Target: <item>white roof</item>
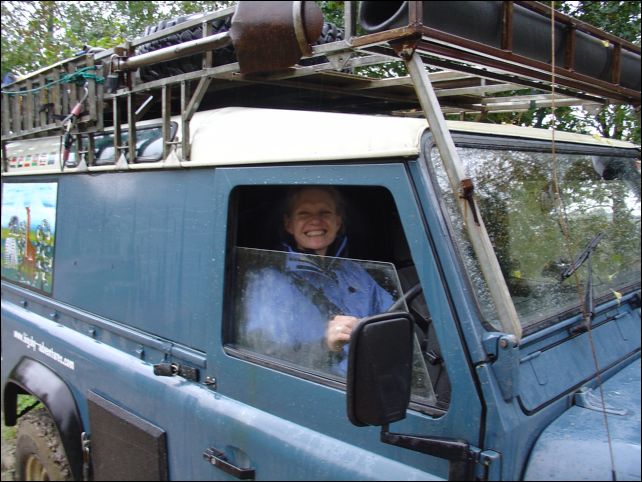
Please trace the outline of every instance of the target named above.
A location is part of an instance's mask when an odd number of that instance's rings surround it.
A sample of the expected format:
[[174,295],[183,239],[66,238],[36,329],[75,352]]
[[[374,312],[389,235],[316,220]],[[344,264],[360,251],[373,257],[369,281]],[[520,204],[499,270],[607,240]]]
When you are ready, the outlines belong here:
[[224,108],[218,110],[200,113],[199,118],[195,115],[190,129],[192,141],[191,164],[196,165],[287,162],[409,156],[418,155],[420,137],[427,126],[427,120],[287,110],[248,108]]
[[[354,159],[362,159],[406,156],[417,156],[420,151],[420,138],[428,126],[427,120],[422,119],[286,110],[231,107],[200,113],[194,116],[191,127],[192,148],[190,165],[213,165]],[[507,125],[452,121],[447,121],[451,131],[542,140],[552,140],[553,132],[549,130]],[[556,142],[568,142],[615,147],[635,148],[631,143],[592,136],[555,131]]]
[[447,121],[450,130],[471,133],[511,137],[518,137],[528,139],[551,141],[554,137],[556,142],[566,142],[577,143],[610,147],[633,148],[640,147],[628,142],[605,138],[597,134],[593,135],[576,134],[557,130],[540,129],[529,127],[516,126],[507,124],[498,124],[467,122],[452,121]]
[[[195,113],[190,125],[190,135],[192,144],[190,161],[181,161],[173,154],[164,162],[91,166],[90,171],[134,169],[148,169],[288,162],[325,161],[419,156],[421,137],[428,127],[426,119],[252,108],[231,107]],[[17,141],[7,144],[7,155],[9,159],[9,171],[2,175],[19,175],[60,172],[60,136]],[[527,139],[551,140],[553,132],[549,130],[493,124],[448,121],[451,131],[486,135],[516,137]],[[555,131],[555,141],[614,147],[637,148],[634,144],[605,138]],[[151,120],[136,124],[141,126],[161,123]],[[65,168],[63,172],[78,172],[79,169]],[[180,124],[180,116],[172,119]]]

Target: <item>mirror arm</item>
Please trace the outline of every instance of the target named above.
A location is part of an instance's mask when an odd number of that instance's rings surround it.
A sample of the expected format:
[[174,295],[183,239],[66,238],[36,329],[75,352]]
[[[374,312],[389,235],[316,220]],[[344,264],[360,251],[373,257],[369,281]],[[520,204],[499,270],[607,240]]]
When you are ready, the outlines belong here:
[[473,470],[476,462],[474,454],[470,449],[470,445],[466,441],[443,438],[434,438],[412,435],[408,435],[392,433],[388,431],[389,425],[383,425],[380,437],[381,442],[401,447],[429,455],[432,455],[450,461],[449,468],[448,480],[473,480]]

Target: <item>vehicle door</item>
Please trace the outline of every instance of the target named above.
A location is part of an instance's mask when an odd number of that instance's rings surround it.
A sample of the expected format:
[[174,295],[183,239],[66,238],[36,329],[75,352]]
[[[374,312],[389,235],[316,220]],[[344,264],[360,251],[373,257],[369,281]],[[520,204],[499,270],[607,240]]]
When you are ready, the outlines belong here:
[[424,479],[448,477],[448,461],[381,443],[378,427],[357,428],[346,417],[345,378],[313,370],[301,363],[255,352],[235,336],[242,321],[238,305],[243,299],[237,279],[243,263],[242,249],[270,251],[276,241],[282,220],[278,207],[279,196],[292,185],[332,185],[345,194],[349,208],[346,223],[349,230],[352,257],[389,264],[400,278],[407,278],[403,292],[417,279],[422,285],[425,302],[421,324],[429,339],[416,340],[416,349],[424,354],[416,362],[430,380],[429,387],[415,388],[407,418],[391,427],[391,431],[461,439],[477,446],[483,414],[471,367],[452,310],[452,294],[445,288],[443,264],[435,256],[433,231],[443,232],[422,214],[407,166],[402,162],[370,164],[220,168],[215,171],[215,202],[220,208],[215,220],[216,292],[212,294],[212,322],[221,325],[208,344],[208,372],[212,375],[211,386],[216,398],[216,415],[205,409],[194,412],[206,434],[204,472],[199,469],[193,475],[205,475],[210,478],[305,479]]

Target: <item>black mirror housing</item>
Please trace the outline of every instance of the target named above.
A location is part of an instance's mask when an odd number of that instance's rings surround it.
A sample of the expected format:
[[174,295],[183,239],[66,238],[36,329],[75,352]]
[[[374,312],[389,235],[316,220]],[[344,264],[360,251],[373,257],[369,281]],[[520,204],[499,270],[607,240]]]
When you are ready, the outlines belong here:
[[408,405],[410,400],[413,353],[413,322],[409,313],[385,313],[363,319],[353,330],[350,343],[347,382],[347,410],[349,419],[355,426],[382,426],[405,418]]

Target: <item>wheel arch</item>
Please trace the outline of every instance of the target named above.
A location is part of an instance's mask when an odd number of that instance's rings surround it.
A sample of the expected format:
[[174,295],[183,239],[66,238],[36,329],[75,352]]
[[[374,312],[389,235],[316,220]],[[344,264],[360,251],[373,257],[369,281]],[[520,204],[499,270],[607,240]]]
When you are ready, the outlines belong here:
[[56,424],[73,476],[75,480],[82,480],[82,470],[83,462],[81,441],[82,427],[82,422],[75,399],[69,387],[61,377],[49,368],[41,363],[29,358],[23,358],[10,374],[4,389],[3,397],[5,421],[8,426],[15,425],[17,421],[17,395],[22,394],[29,394],[34,396],[42,402]]

